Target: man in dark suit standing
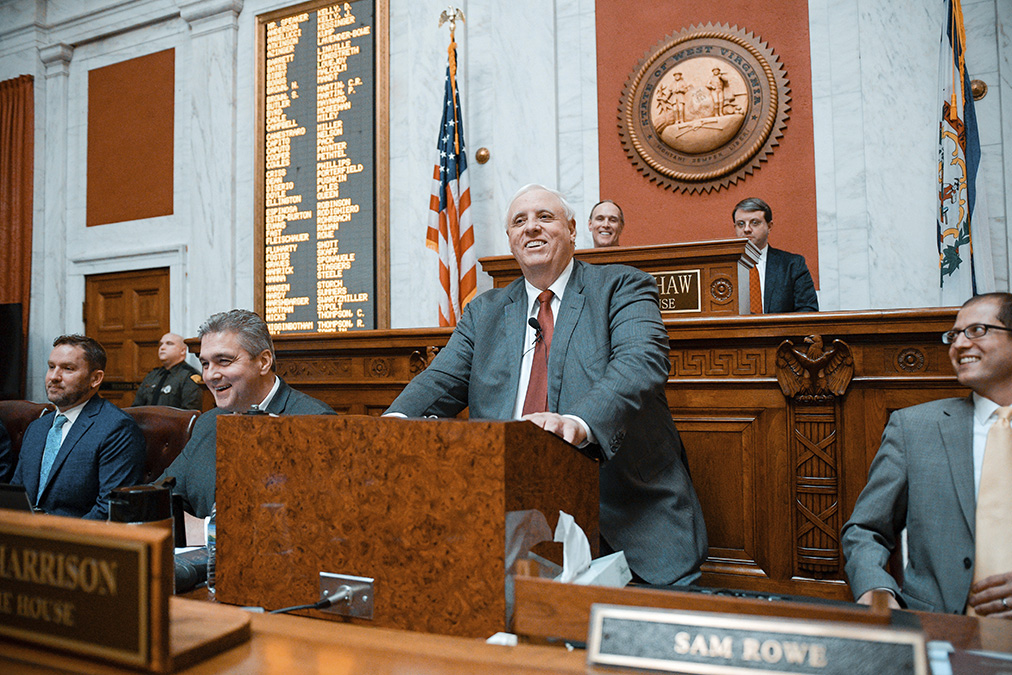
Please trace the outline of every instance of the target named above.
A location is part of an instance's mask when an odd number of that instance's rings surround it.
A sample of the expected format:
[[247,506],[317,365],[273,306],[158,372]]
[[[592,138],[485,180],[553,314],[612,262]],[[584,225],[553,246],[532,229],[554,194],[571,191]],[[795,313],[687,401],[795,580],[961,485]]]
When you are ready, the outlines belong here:
[[[978,614],[1012,619],[1012,559],[1009,538],[1012,533],[1012,510],[999,504],[997,532],[993,537],[981,532],[995,529],[995,523],[982,522],[980,505],[991,497],[1009,494],[1008,474],[988,469],[990,461],[1001,456],[1001,448],[992,446],[992,435],[1003,423],[1007,441],[1010,434],[1007,420],[1012,408],[1012,293],[992,293],[972,298],[959,310],[954,327],[943,335],[958,382],[974,391],[971,396],[934,401],[893,412],[883,434],[881,444],[870,469],[868,481],[841,536],[847,576],[855,599],[868,604],[872,590],[882,589],[893,594],[892,605],[927,611],[962,613],[968,604]],[[885,568],[902,529],[907,528],[907,560],[901,587]],[[1006,441],[1005,453],[1012,452]]]
[[[809,311],[818,311],[818,301],[813,281],[804,257],[768,246],[768,238],[773,225],[772,208],[760,198],[747,198],[736,205],[732,213],[736,236],[748,238],[760,251],[760,258],[756,266],[760,282],[762,314]],[[753,313],[759,313],[757,308],[753,308]]]
[[45,383],[48,399],[58,408],[31,423],[25,431],[19,459],[12,482],[25,487],[33,504],[47,513],[101,520],[108,518],[108,498],[110,491],[118,487],[137,485],[142,480],[146,457],[146,444],[141,431],[133,420],[115,406],[96,395],[103,380],[107,357],[104,348],[94,339],[77,334],[57,337],[49,359]]
[[696,578],[708,550],[703,516],[689,476],[686,456],[663,392],[669,369],[668,339],[658,308],[657,285],[650,275],[622,265],[590,265],[574,260],[576,229],[573,210],[557,192],[533,184],[520,189],[509,205],[506,227],[511,251],[524,275],[506,288],[488,291],[468,304],[451,338],[425,371],[415,377],[386,412],[416,418],[424,415],[453,416],[468,406],[471,419],[526,419],[576,445],[584,453],[603,462],[600,471],[600,527],[603,549],[624,550],[633,573],[653,584],[689,583]]
[[254,409],[274,415],[334,414],[333,410],[323,402],[294,390],[276,375],[274,346],[266,324],[258,315],[248,310],[234,309],[212,315],[200,326],[198,333],[201,343],[199,358],[203,368],[203,381],[215,398],[216,407],[204,413],[197,419],[190,439],[180,454],[163,473],[162,477],[171,476],[176,478],[175,493],[183,496],[184,510],[199,518],[209,516],[215,501],[216,459],[217,455],[216,436],[217,415],[247,413]]

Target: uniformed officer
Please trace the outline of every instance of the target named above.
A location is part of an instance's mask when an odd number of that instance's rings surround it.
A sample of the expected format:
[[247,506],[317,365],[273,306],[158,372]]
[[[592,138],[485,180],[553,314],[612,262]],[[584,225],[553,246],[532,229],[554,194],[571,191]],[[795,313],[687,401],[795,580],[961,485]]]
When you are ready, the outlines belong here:
[[142,382],[131,406],[152,405],[159,405],[198,410],[200,409],[203,390],[203,382],[199,372],[185,361],[186,349],[183,339],[180,335],[167,333],[159,340],[158,357],[163,365],[148,373]]

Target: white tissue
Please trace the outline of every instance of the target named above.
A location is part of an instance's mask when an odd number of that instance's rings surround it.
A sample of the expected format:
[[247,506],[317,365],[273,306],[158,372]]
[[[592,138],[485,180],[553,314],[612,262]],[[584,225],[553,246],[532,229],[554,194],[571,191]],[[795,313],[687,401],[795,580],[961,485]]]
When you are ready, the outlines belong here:
[[576,524],[572,516],[560,510],[558,522],[554,536],[554,541],[563,543],[563,571],[556,580],[565,583],[571,582],[578,576],[588,570],[591,564],[591,549],[586,535],[580,526]]

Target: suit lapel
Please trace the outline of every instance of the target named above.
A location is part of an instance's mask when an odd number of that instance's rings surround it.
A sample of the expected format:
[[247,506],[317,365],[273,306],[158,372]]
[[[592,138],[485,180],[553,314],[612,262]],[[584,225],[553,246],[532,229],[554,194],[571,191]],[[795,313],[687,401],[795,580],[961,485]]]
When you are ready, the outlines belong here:
[[279,380],[279,388],[275,395],[268,404],[266,408],[266,412],[274,414],[280,414],[285,411],[291,390],[283,380],[276,376]]
[[764,286],[763,309],[763,313],[767,314],[771,312],[771,307],[773,303],[774,295],[779,292],[779,282],[782,275],[782,271],[780,265],[781,260],[778,254],[779,252],[770,246],[767,250],[767,259],[763,282]]
[[968,398],[954,402],[953,406],[946,408],[938,421],[939,430],[944,448],[948,458],[959,503],[970,532],[975,532],[975,500],[972,438],[973,434],[973,407],[972,400]]
[[550,411],[558,411],[563,373],[563,368],[574,331],[587,299],[582,293],[584,286],[582,278],[582,263],[576,261],[560,305],[559,315],[555,324],[549,356],[548,379],[548,406]]
[[518,390],[520,371],[519,362],[522,358],[523,351],[531,346],[524,344],[528,312],[526,287],[521,277],[518,285],[509,292],[510,301],[503,306],[503,314],[505,341],[504,348],[497,350],[501,361],[496,367],[503,367],[508,374],[505,391],[500,395],[494,396],[495,404],[489,407],[487,417],[491,419],[512,419],[515,402],[514,395]]
[[59,470],[77,443],[94,423],[94,416],[98,414],[101,404],[101,400],[96,394],[87,402],[76,420],[71,427],[63,442],[50,470],[49,477],[46,485],[39,496],[40,500],[56,481]]

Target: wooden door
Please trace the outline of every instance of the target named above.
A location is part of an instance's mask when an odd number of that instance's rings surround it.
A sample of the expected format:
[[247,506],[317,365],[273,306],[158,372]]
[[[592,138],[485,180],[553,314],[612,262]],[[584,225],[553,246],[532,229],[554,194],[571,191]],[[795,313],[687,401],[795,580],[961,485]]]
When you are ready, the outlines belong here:
[[103,344],[108,356],[101,396],[121,407],[129,406],[144,376],[160,364],[157,357],[157,347],[161,336],[170,330],[169,268],[161,268],[87,276],[85,282],[85,333]]

